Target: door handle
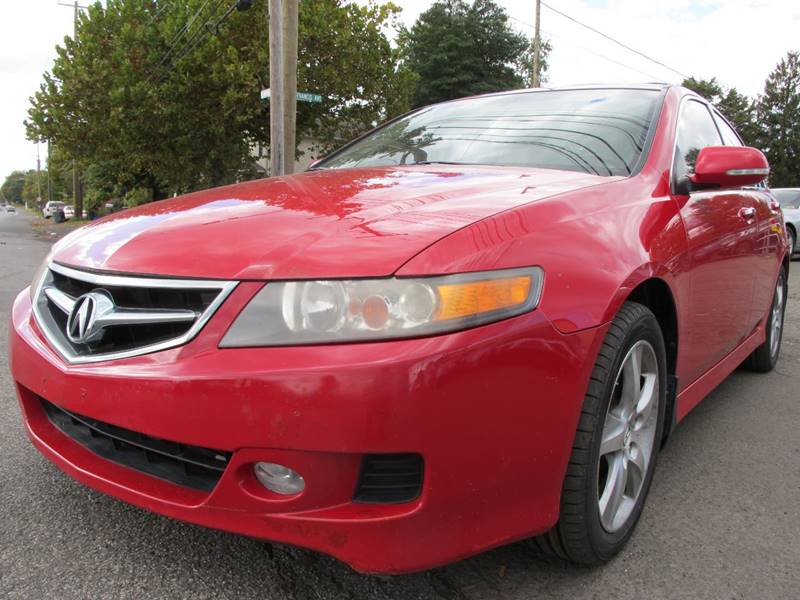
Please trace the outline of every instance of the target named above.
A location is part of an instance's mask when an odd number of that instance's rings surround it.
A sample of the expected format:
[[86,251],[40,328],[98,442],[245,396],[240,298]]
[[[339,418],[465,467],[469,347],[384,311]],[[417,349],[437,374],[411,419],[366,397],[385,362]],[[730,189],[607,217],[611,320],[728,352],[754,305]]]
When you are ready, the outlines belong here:
[[756,209],[752,207],[742,207],[738,213],[741,218],[748,221],[754,218],[756,214]]

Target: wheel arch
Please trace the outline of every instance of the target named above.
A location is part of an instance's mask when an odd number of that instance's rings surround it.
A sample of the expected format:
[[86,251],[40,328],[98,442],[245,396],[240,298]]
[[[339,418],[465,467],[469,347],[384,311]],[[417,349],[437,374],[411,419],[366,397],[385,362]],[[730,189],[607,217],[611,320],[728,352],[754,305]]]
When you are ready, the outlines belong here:
[[645,306],[653,312],[661,329],[665,344],[667,369],[667,402],[663,440],[667,439],[676,425],[676,416],[678,380],[677,373],[680,335],[678,306],[674,289],[670,282],[674,279],[669,271],[644,267],[629,278],[625,285],[621,286],[620,291],[608,310],[609,320],[612,319],[625,301],[636,302]]
[[673,377],[676,373],[678,349],[678,320],[676,304],[671,289],[663,279],[653,277],[645,280],[638,284],[628,295],[627,300],[642,304],[650,309],[656,317],[661,328],[664,338],[667,357],[667,370]]

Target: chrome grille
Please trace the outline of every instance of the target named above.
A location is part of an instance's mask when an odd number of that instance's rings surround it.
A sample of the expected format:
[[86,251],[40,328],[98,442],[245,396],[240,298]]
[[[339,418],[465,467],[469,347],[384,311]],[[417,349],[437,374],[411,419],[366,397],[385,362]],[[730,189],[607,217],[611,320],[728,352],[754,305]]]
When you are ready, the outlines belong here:
[[52,262],[37,286],[34,305],[36,321],[48,341],[68,362],[83,363],[129,357],[174,347],[185,343],[194,337],[235,287],[235,282],[214,280],[176,279],[103,274],[78,270]]

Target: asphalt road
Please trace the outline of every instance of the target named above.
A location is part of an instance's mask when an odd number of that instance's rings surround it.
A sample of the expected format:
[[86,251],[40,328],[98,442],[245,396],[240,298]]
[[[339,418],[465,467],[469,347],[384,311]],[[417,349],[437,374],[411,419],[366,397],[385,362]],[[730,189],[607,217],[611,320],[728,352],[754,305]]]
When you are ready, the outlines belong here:
[[7,365],[6,344],[8,313],[15,294],[26,285],[49,246],[32,238],[27,215],[10,216],[0,211],[0,516],[0,598],[132,598],[387,599],[444,598],[448,599],[609,598],[797,598],[800,590],[800,285],[800,263],[795,262],[795,276],[790,278],[790,297],[782,359],[777,371],[766,376],[738,371],[687,417],[662,453],[646,510],[629,547],[608,566],[592,570],[568,568],[538,559],[529,542],[517,543],[431,572],[392,578],[363,577],[331,558],[295,548],[276,546],[159,517],[82,487],[49,463],[29,444],[22,427]]

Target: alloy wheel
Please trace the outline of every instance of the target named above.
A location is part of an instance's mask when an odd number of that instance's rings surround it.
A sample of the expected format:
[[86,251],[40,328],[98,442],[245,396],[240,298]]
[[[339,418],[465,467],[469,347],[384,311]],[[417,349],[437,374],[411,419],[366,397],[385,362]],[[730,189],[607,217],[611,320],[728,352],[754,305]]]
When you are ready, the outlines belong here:
[[606,531],[613,533],[624,527],[635,508],[653,458],[656,432],[658,424],[659,381],[658,364],[653,346],[647,340],[640,340],[631,347],[624,359],[617,374],[603,429],[598,467],[598,506],[601,524]]
[[784,272],[780,272],[773,301],[770,323],[770,355],[773,359],[777,356],[780,346],[782,329],[784,314],[784,306],[786,291]]

